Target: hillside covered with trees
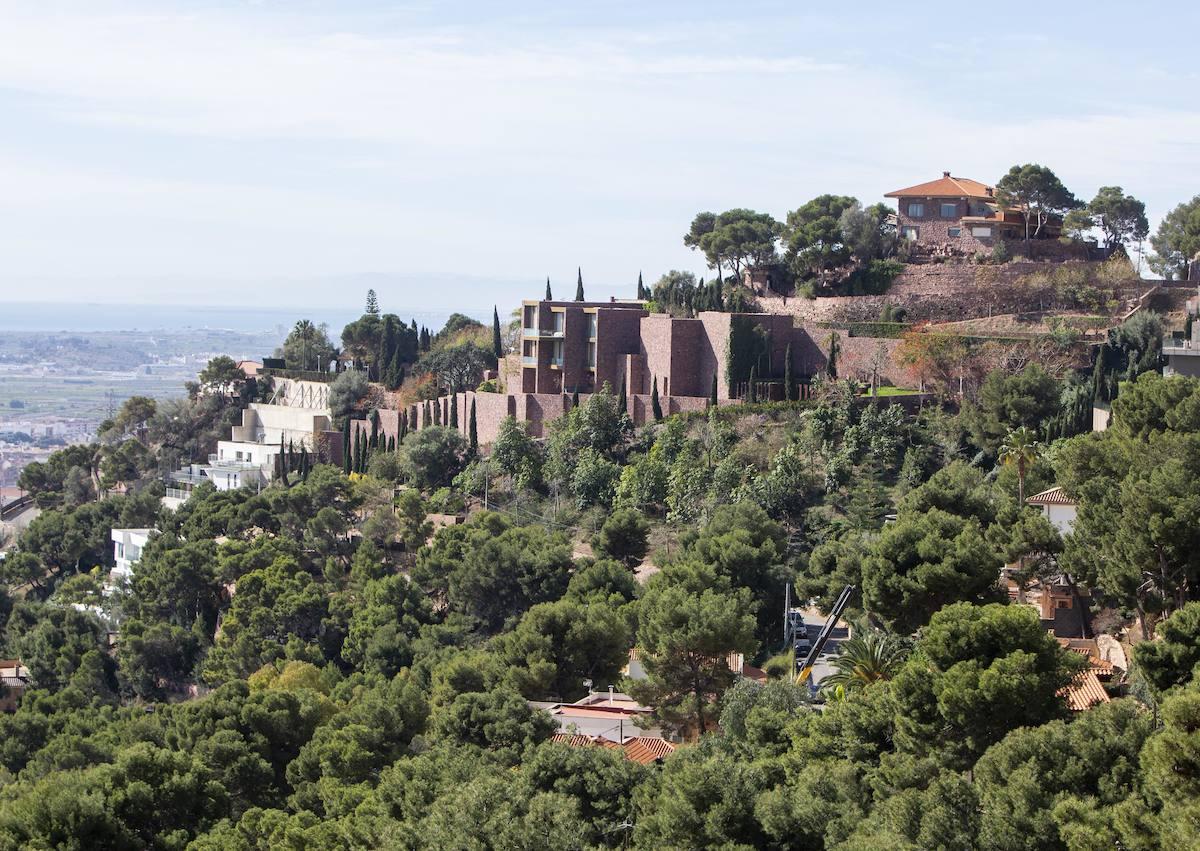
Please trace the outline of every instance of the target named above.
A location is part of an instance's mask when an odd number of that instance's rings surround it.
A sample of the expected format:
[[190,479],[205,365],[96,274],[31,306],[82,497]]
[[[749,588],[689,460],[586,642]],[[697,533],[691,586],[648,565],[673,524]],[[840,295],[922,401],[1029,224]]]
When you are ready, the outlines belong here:
[[[160,507],[162,473],[203,452],[266,387],[237,376],[218,358],[177,405],[130,400],[93,446],[65,448],[23,479],[43,509],[0,565],[2,654],[27,666],[30,684],[15,712],[0,717],[0,848],[159,849],[499,848],[1168,849],[1194,844],[1200,768],[1200,380],[1160,376],[1156,357],[1116,336],[1096,372],[1059,379],[1035,365],[987,374],[973,398],[901,407],[830,376],[818,377],[810,400],[731,405],[633,427],[611,389],[587,397],[536,441],[512,418],[491,447],[473,447],[465,424],[427,427],[371,451],[356,473],[316,463],[260,491],[200,488],[175,512]],[[1072,713],[1062,694],[1087,663],[1054,640],[1031,607],[1012,602],[999,583],[1002,567],[1015,564],[1024,583],[1066,575],[1089,600],[1093,627],[1132,644],[1129,671],[1109,684],[1109,703]],[[654,709],[653,721],[681,745],[661,762],[641,765],[616,750],[555,742],[555,721],[529,701],[571,701],[612,684]],[[436,372],[431,354],[489,348],[493,330],[460,319],[433,336],[377,312],[341,341],[377,382],[344,391],[344,415],[367,413],[392,367]],[[782,637],[784,588],[824,609],[850,584],[855,637],[819,693],[796,681]],[[113,526],[155,529],[126,590],[105,598]],[[1021,497],[1061,484],[1080,506],[1073,534],[1063,535]],[[291,369],[310,367],[306,346],[337,356],[323,330],[298,325],[280,353]],[[1092,433],[1079,415],[1095,397],[1112,405],[1111,427]],[[765,684],[738,677],[726,661],[732,651],[767,670]],[[635,647],[647,677],[621,678]]]

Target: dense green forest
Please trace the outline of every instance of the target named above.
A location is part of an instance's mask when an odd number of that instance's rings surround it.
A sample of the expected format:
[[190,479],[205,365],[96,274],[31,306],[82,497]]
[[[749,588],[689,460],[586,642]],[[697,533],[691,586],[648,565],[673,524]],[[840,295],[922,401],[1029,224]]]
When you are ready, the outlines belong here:
[[[1194,847],[1200,808],[1200,601],[1200,380],[1161,377],[1152,358],[1131,356],[1114,336],[1109,372],[1059,381],[1037,366],[989,375],[973,400],[905,409],[840,380],[818,380],[806,402],[733,405],[634,428],[609,390],[588,397],[536,441],[513,419],[481,454],[462,427],[432,426],[373,450],[358,474],[317,463],[262,490],[218,491],[204,484],[175,512],[160,508],[161,473],[203,453],[265,388],[239,379],[217,361],[178,404],[131,399],[92,446],[68,447],[22,477],[44,510],[0,564],[4,655],[26,664],[31,682],[15,713],[0,717],[0,848],[240,849],[447,848],[1145,849]],[[1059,694],[1085,663],[1053,640],[1031,607],[1011,604],[997,582],[1003,565],[1017,563],[1026,582],[1067,572],[1091,597],[1098,627],[1158,638],[1136,644],[1128,676],[1111,684],[1112,702],[1072,714]],[[579,699],[591,685],[628,690],[682,746],[659,764],[640,765],[609,749],[554,743],[555,722],[527,701]],[[785,583],[826,608],[846,584],[856,585],[846,663],[819,694],[793,681],[781,634]],[[106,599],[101,584],[112,563],[111,527],[154,527],[127,590]],[[1063,536],[1020,497],[1060,483],[1080,504],[1074,534]],[[1113,407],[1108,431],[1080,433],[1074,410],[1092,391]],[[737,650],[772,674],[766,685],[733,675],[724,656]],[[416,329],[414,352],[378,359],[384,378],[425,348]],[[620,678],[633,647],[645,662],[646,680]],[[369,415],[366,392],[346,400],[343,415]],[[433,530],[432,514],[465,513],[466,522]]]

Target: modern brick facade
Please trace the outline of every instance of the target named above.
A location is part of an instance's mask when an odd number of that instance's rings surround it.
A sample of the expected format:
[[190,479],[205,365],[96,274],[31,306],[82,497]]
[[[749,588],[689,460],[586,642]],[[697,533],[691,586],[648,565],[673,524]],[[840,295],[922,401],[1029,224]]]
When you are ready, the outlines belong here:
[[[477,434],[481,444],[492,443],[504,418],[510,416],[526,423],[532,436],[545,437],[547,425],[570,410],[572,394],[578,391],[583,399],[608,384],[616,395],[624,385],[628,412],[636,426],[653,419],[651,397],[656,378],[663,414],[705,409],[716,377],[718,401],[728,402],[744,393],[744,381],[731,388],[728,371],[731,336],[735,320],[755,329],[770,343],[759,374],[761,396],[782,399],[786,352],[791,344],[793,374],[798,381],[825,369],[826,355],[811,334],[786,315],[704,312],[691,319],[647,312],[642,302],[585,302],[531,301],[523,303],[520,381],[510,383],[508,393],[463,392],[431,402],[442,407],[440,422],[448,425],[449,404],[457,405],[457,424],[464,433],[468,430],[471,402],[475,401]],[[410,429],[428,426],[423,403],[408,407]],[[398,424],[399,412],[381,415],[382,432],[391,435]]]
[[[891,192],[884,197],[898,199],[897,234],[919,249],[941,254],[973,255],[982,252],[990,252],[999,239],[1024,239],[1024,218],[1019,210],[1004,207],[996,201],[994,187],[970,179],[951,176],[950,172],[944,172],[942,178]],[[1055,220],[1042,227],[1041,237],[1059,236],[1062,222]]]

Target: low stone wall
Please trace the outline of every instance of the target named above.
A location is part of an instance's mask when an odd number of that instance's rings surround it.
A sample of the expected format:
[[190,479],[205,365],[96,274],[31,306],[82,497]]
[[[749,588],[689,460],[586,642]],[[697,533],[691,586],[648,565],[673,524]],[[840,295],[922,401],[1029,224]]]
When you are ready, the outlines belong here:
[[[758,299],[763,310],[793,315],[803,323],[877,321],[886,304],[903,308],[909,322],[945,322],[987,317],[997,314],[1030,312],[1057,308],[1058,295],[1052,287],[1036,287],[1021,279],[1038,272],[1044,273],[1065,267],[1096,268],[1096,263],[1057,264],[1027,261],[1015,261],[998,266],[958,263],[907,265],[884,295],[827,297],[804,299],[765,296]],[[1122,303],[1132,301],[1154,285],[1152,281],[1137,281],[1128,285],[1112,288],[1112,296]]]

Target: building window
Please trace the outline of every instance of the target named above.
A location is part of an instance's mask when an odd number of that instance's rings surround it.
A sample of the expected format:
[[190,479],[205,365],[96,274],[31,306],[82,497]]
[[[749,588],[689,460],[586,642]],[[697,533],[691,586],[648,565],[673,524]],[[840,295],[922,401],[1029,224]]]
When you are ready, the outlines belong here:
[[905,240],[912,241],[917,241],[919,234],[919,228],[911,226],[907,226],[903,228],[902,235]]
[[952,227],[948,229],[948,236],[952,238],[957,238],[961,236],[961,227]]
[[553,365],[561,367],[563,363],[563,341],[558,340],[553,341],[550,360]]
[[586,322],[587,336],[590,340],[596,338],[597,334],[597,316],[593,313],[585,314]]
[[958,214],[958,206],[954,203],[941,203],[941,216],[944,218],[955,218]]
[[596,367],[596,343],[593,341],[588,343],[587,354],[587,364],[589,368],[594,370]]
[[564,330],[565,315],[562,311],[557,311],[552,314],[553,318],[553,331],[557,334],[562,334]]
[[987,238],[992,236],[992,228],[989,226],[975,226],[971,228],[971,233],[973,237],[980,237]]
[[923,203],[909,203],[907,207],[907,215],[911,217],[922,217],[924,214],[924,207]]

